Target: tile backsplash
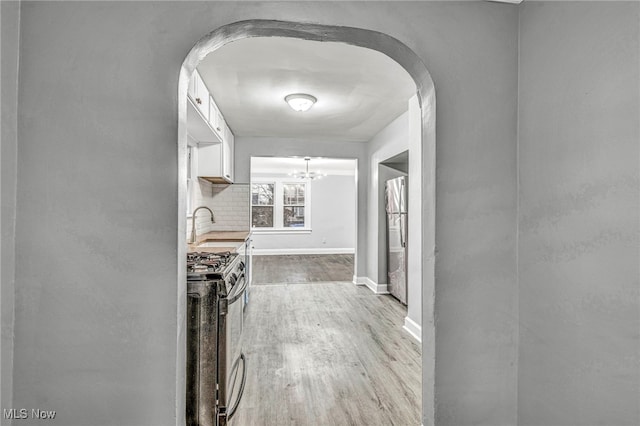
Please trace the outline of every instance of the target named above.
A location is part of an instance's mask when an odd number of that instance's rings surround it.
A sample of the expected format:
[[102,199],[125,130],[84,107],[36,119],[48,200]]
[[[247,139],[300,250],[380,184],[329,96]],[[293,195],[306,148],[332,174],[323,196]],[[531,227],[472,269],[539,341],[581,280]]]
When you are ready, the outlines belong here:
[[[214,212],[215,223],[212,223],[209,212],[203,209],[198,212],[196,219],[196,235],[214,231],[238,231],[250,229],[250,184],[233,184],[229,185],[215,184],[199,179],[194,179],[192,191],[192,210],[200,206],[207,206]],[[192,218],[187,218],[187,240],[190,234],[192,225]]]

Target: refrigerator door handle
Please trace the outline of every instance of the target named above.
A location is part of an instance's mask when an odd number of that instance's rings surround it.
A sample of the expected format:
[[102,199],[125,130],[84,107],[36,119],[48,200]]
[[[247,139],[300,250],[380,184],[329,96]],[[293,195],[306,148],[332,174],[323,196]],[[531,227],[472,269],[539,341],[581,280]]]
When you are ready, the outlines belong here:
[[405,179],[403,178],[400,182],[400,192],[399,196],[400,200],[400,218],[401,246],[406,249],[406,237],[407,233],[406,224],[406,217],[407,207],[405,203]]

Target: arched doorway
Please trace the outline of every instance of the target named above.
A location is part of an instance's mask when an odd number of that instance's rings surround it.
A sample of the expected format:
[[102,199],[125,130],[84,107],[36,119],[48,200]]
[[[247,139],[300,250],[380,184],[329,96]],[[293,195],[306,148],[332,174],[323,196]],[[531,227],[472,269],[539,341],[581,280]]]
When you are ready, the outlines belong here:
[[434,299],[435,226],[435,92],[433,82],[425,65],[413,51],[396,39],[385,34],[369,30],[354,28],[269,20],[248,20],[227,25],[213,31],[198,41],[187,56],[180,71],[178,96],[179,102],[178,149],[179,167],[178,240],[179,272],[177,318],[177,372],[176,384],[178,399],[176,403],[177,424],[184,424],[184,385],[186,302],[186,268],[184,262],[187,247],[182,243],[186,224],[185,211],[186,189],[186,151],[187,147],[186,112],[187,89],[191,75],[205,56],[228,43],[249,37],[288,37],[306,40],[344,43],[377,51],[386,55],[402,66],[414,80],[421,109],[422,124],[421,179],[422,194],[421,201],[422,245],[422,365],[423,385],[422,416],[424,425],[434,425],[435,345]]

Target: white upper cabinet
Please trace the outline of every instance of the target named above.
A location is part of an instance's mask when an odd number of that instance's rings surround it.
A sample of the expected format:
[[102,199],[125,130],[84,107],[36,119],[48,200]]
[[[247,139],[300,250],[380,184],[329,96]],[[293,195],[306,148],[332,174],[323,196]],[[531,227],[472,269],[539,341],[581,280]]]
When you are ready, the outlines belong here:
[[187,118],[187,130],[190,136],[198,142],[197,176],[214,183],[233,183],[234,177],[233,165],[234,159],[234,136],[227,124],[222,114],[208,90],[198,71],[195,71],[188,87]]
[[201,114],[193,102],[189,99],[187,103],[187,131],[190,137],[199,143],[221,143],[222,141],[220,137],[213,129],[209,122],[203,118]]
[[228,137],[224,138],[222,143],[208,144],[210,143],[200,143],[198,146],[198,177],[214,183],[233,183],[234,179],[233,160],[234,162],[234,138],[228,126],[224,126]]
[[196,70],[193,75],[190,82],[188,94],[190,95],[191,99],[195,105],[201,113],[203,117],[208,118],[209,116],[210,94],[205,84],[197,70]]
[[190,136],[199,143],[221,143],[222,139],[218,133],[214,131],[209,119],[210,111],[210,102],[211,96],[199,73],[195,71],[190,81],[188,89],[187,112],[187,130]]

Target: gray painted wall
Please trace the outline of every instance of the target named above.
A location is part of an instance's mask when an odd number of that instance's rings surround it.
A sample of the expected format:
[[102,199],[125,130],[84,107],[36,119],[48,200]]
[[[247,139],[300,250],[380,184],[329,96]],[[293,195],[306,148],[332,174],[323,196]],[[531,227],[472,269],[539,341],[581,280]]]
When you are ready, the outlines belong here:
[[384,197],[386,179],[400,175],[394,173],[388,174],[391,169],[379,164],[408,150],[408,163],[404,165],[406,173],[409,177],[407,189],[408,210],[407,279],[407,318],[413,334],[421,335],[419,328],[422,323],[422,293],[423,279],[421,271],[422,267],[422,239],[418,237],[422,231],[421,166],[422,154],[419,146],[422,141],[419,135],[421,126],[421,116],[416,96],[407,101],[408,110],[390,123],[368,142],[368,164],[370,172],[368,184],[368,203],[360,218],[367,221],[367,246],[368,252],[367,277],[376,284],[387,284],[386,211]]
[[[281,2],[256,3],[212,2],[82,2],[26,3],[22,5],[16,252],[16,301],[14,396],[16,406],[35,406],[59,410],[53,425],[123,424],[136,425],[174,424],[176,392],[176,319],[178,215],[177,88],[179,67],[194,43],[206,33],[227,23],[256,17],[359,27],[383,32],[399,39],[424,60],[434,80],[438,94],[437,247],[437,416],[439,424],[515,424],[516,416],[517,289],[515,282],[515,161],[517,78],[517,6],[480,2],[370,2]],[[363,158],[356,145],[342,145],[344,157]],[[292,140],[274,155],[290,155],[296,150]],[[39,252],[42,260],[33,264],[26,254]],[[141,249],[150,253],[145,263],[137,262]],[[3,74],[1,83],[14,86],[9,78]]]
[[386,256],[386,238],[380,238],[380,233],[386,232],[386,215],[380,216],[380,209],[384,210],[384,196],[381,207],[379,195],[381,190],[384,195],[384,188],[385,176],[379,176],[379,163],[389,159],[409,149],[409,139],[408,135],[409,125],[408,111],[404,113],[391,122],[370,140],[367,145],[368,149],[368,159],[369,175],[367,191],[368,197],[367,204],[362,209],[363,220],[367,221],[367,247],[369,251],[367,262],[366,276],[378,284],[387,284],[386,259],[383,265],[380,264],[379,259]]
[[[451,6],[445,3],[436,4],[445,15],[434,21],[431,4],[423,11],[414,11],[412,18],[421,21],[421,27],[445,36],[414,46],[425,59],[436,88],[436,235],[435,284],[436,358],[435,374],[436,425],[514,425],[517,420],[517,335],[516,234],[517,47],[518,31],[517,7],[505,5],[485,9],[491,3],[457,3]],[[422,329],[427,329],[428,325],[423,316]],[[457,29],[451,33],[452,19]],[[422,302],[425,316],[427,303]]]
[[639,42],[640,4],[636,2],[590,3],[524,3],[521,10],[519,176],[520,181],[519,242],[520,334],[518,394],[519,425],[640,425],[640,368],[639,193],[640,46]]
[[2,80],[0,97],[2,116],[1,120],[0,185],[2,200],[0,212],[1,232],[2,236],[0,250],[1,263],[0,274],[1,284],[0,291],[2,328],[1,329],[1,394],[0,407],[12,408],[14,328],[15,254],[15,219],[16,195],[17,117],[17,87],[19,48],[20,6],[19,2],[10,2],[2,1],[0,5],[1,74]]
[[[53,425],[121,424],[175,424],[177,188],[177,74],[183,59],[196,40],[220,25],[249,18],[271,18],[356,26],[381,31],[398,38],[425,60],[437,89],[437,348],[436,378],[438,425],[488,424],[638,424],[638,124],[638,3],[578,3],[505,5],[467,2],[359,3],[274,2],[270,3],[26,3],[22,5],[16,249],[12,248],[13,185],[15,104],[18,15],[14,5],[2,1],[2,375],[3,409],[11,371],[5,366],[10,323],[5,308],[12,305],[12,259],[16,259],[14,406],[35,406],[59,410]],[[521,9],[520,85],[517,90],[518,13]],[[519,163],[516,159],[516,98],[520,97]],[[519,287],[516,283],[515,229],[519,230]],[[356,145],[344,145],[345,157],[363,158]],[[516,215],[516,162],[519,166],[520,212]],[[152,255],[144,265],[135,261],[142,247]],[[297,149],[290,140],[277,155],[291,155]],[[520,321],[519,372],[516,389],[518,317]],[[25,257],[35,249],[43,259],[35,264]]]

